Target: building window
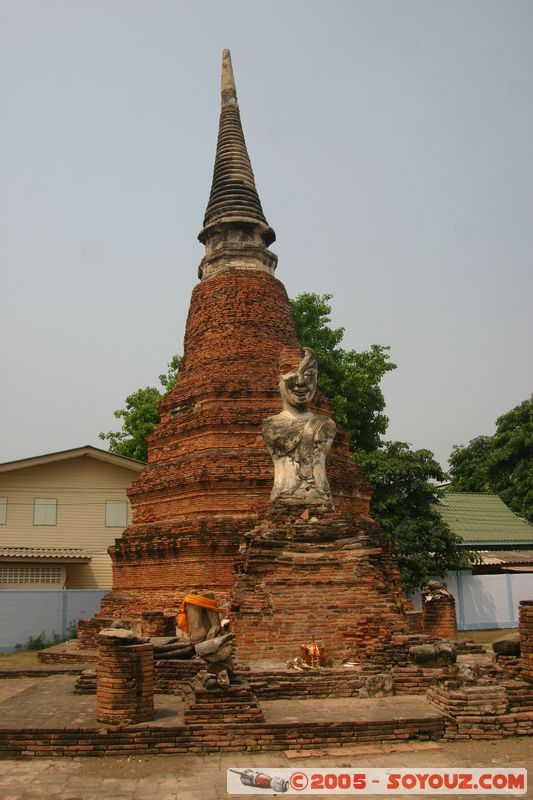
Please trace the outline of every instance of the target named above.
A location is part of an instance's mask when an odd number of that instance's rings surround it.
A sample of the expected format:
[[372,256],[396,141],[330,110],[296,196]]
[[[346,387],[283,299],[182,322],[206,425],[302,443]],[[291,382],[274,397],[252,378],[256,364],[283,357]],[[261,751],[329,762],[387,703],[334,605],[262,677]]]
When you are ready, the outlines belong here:
[[57,500],[48,498],[34,498],[34,525],[56,525],[57,513]]
[[0,524],[6,524],[7,520],[7,497],[0,497]]
[[116,527],[125,528],[127,524],[127,501],[106,501],[106,527]]
[[61,585],[63,581],[62,568],[57,566],[21,565],[8,565],[4,564],[0,566],[0,584],[57,584]]

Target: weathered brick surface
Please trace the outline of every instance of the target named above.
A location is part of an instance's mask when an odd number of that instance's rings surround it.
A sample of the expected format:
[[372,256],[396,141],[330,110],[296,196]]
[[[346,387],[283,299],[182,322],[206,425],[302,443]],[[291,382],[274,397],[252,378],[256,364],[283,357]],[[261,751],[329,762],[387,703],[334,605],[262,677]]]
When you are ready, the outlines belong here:
[[510,712],[533,712],[533,686],[527,681],[519,679],[504,680],[503,685],[507,694]]
[[[153,670],[153,685],[155,694],[169,694],[181,696],[189,695],[193,690],[194,681],[199,672],[205,671],[205,663],[198,658],[181,660],[175,659],[155,660]],[[96,694],[96,669],[89,669],[81,672],[76,682],[74,692],[76,694]]]
[[155,637],[176,636],[176,614],[166,614],[161,611],[147,611],[141,613],[141,635],[145,637]]
[[432,668],[425,668],[415,665],[398,665],[393,668],[394,684],[394,691],[395,695],[403,695],[425,694],[435,679],[436,669]]
[[364,680],[360,673],[350,670],[323,669],[315,671],[301,672],[292,670],[254,669],[255,671],[246,673],[246,679],[249,683],[252,690],[259,700],[275,700],[300,698],[304,699],[334,697],[357,697],[363,685]]
[[399,574],[391,555],[391,542],[369,517],[358,517],[326,509],[307,509],[296,507],[289,513],[286,507],[272,504],[262,517],[258,526],[245,537],[238,562],[236,583],[231,605],[239,659],[245,661],[271,659],[283,661],[298,654],[300,645],[314,638],[324,644],[326,660],[338,664],[347,659],[371,660],[376,655],[382,655],[395,634],[407,634],[407,624],[395,601],[395,594],[400,592]]
[[0,758],[69,756],[99,756],[184,753],[188,752],[279,751],[289,748],[306,749],[320,749],[326,745],[400,741],[404,742],[412,739],[439,740],[444,736],[444,723],[441,715],[436,712],[435,717],[408,720],[327,722],[323,723],[287,723],[271,724],[264,722],[226,724],[205,722],[188,726],[164,727],[153,727],[142,725],[115,730],[107,728],[67,730],[63,729],[0,730]]
[[533,600],[521,601],[519,607],[519,628],[520,638],[521,658],[522,678],[533,684]]
[[473,739],[493,739],[514,735],[533,735],[533,691],[528,688],[529,684],[521,680],[509,679],[500,667],[493,669],[485,668],[479,681],[468,680],[464,682],[460,677],[446,674],[446,670],[437,678],[427,692],[427,699],[447,715],[446,738],[450,740]]
[[201,672],[205,671],[205,663],[199,658],[181,660],[175,659],[156,660],[154,663],[154,689],[156,693],[167,694],[173,694],[184,696],[192,691],[195,678]]
[[[250,669],[238,668],[237,673],[248,685],[258,700],[303,699],[343,697],[360,697],[367,688],[367,681],[382,672],[380,666],[366,665],[363,670],[330,668],[301,672],[289,669]],[[154,662],[154,692],[161,694],[173,694],[187,698],[194,690],[196,676],[206,668],[200,659],[185,660],[169,659]],[[413,665],[405,666],[397,665],[390,670],[395,695],[424,695],[434,680],[437,670],[424,668]],[[96,670],[83,670],[76,683],[75,693],[96,694]],[[532,710],[524,700],[523,707],[510,709],[526,711]]]
[[40,664],[69,664],[76,665],[95,662],[97,661],[97,644],[95,639],[94,649],[90,648],[83,649],[73,646],[67,649],[61,649],[54,647],[38,652],[38,660]]
[[424,633],[424,617],[422,611],[416,611],[407,609],[405,613],[408,630],[412,633]]
[[74,695],[81,695],[96,694],[97,673],[96,669],[88,669],[81,672],[76,681],[74,688]]
[[122,640],[115,640],[108,637],[99,636],[99,659],[97,669],[97,721],[112,725],[133,724],[150,720],[154,715],[153,650],[152,643],[124,644]]
[[451,595],[447,597],[441,597],[424,602],[422,607],[423,617],[423,628],[426,633],[440,638],[454,640],[457,638],[457,630],[455,600]]
[[236,723],[251,723],[264,721],[263,713],[248,683],[230,686],[225,690],[211,690],[196,688],[184,716],[186,724],[191,725],[202,723],[208,724],[219,723],[229,724]]
[[496,716],[507,712],[509,704],[507,694],[504,686],[496,684],[485,686],[464,686],[454,689],[448,687],[442,684],[435,684],[428,691],[428,699],[440,709],[450,715],[463,717]]
[[520,656],[510,656],[494,653],[493,656],[493,662],[507,677],[520,678],[522,675],[522,662]]
[[[106,626],[105,625],[104,621],[93,619],[81,619],[78,623],[78,634],[77,632],[78,645],[79,649],[96,650],[98,646],[97,638],[99,630]],[[39,660],[43,660],[45,654],[39,653]]]

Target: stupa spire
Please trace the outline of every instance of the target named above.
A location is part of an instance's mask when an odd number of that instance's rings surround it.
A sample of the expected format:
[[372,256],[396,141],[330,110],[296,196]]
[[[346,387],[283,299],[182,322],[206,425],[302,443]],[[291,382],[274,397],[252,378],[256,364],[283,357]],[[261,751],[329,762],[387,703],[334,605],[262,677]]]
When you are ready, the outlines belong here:
[[275,239],[275,234],[265,218],[255,184],[254,176],[243,133],[232,66],[230,51],[225,49],[222,56],[221,99],[221,109],[217,147],[210,195],[199,240],[206,245],[211,233],[216,234],[222,227],[240,227],[257,232],[267,248]]
[[233,71],[230,51],[224,48],[222,56],[221,94],[222,104],[229,103],[237,104],[237,98],[235,82]]

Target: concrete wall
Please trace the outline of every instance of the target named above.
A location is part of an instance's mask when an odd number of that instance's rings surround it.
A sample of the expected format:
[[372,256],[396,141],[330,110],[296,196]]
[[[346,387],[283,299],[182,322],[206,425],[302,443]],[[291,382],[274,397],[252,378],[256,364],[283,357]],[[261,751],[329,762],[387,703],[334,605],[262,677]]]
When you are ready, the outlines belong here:
[[[458,630],[466,630],[508,628],[518,627],[518,605],[521,600],[533,599],[533,573],[514,573],[490,575],[472,575],[466,572],[449,572],[446,579],[447,588],[455,598]],[[419,610],[421,606],[420,593],[412,597],[415,609]]]
[[17,644],[25,645],[30,636],[34,638],[44,632],[48,639],[55,633],[62,638],[66,637],[71,623],[76,622],[81,618],[91,617],[99,608],[100,600],[107,592],[103,590],[65,590],[61,591],[47,590],[0,590],[0,652],[6,652],[14,649]]
[[533,573],[514,573],[491,575],[471,575],[460,573],[448,573],[447,586],[456,599],[457,622],[459,630],[469,630],[495,628],[509,628],[518,627],[518,605],[521,600],[533,599]]

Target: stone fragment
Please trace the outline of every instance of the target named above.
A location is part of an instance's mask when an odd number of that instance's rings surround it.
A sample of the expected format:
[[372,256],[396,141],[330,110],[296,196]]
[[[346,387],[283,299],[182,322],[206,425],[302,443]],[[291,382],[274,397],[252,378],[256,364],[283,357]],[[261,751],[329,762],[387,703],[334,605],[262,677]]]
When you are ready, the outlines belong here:
[[148,638],[138,637],[132,630],[121,628],[107,628],[99,631],[99,636],[111,640],[121,641],[125,644],[139,644],[149,642]]
[[494,652],[498,654],[512,656],[520,656],[521,652],[520,645],[520,633],[516,632],[499,638],[493,641],[492,646]]
[[422,663],[426,666],[438,666],[440,667],[455,663],[456,659],[456,650],[454,645],[449,642],[438,642],[434,644],[423,644],[410,647],[408,652],[411,659],[417,663]]

